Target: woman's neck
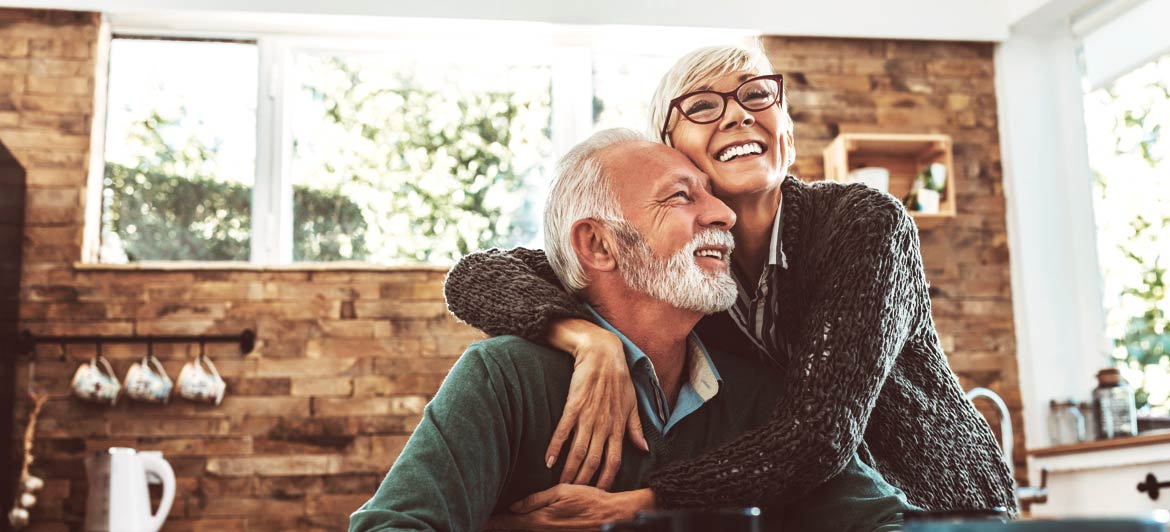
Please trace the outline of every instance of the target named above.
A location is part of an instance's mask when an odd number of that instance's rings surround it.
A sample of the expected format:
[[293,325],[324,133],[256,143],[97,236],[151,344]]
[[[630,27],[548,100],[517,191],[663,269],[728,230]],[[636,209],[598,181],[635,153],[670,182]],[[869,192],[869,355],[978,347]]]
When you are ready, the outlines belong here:
[[737,220],[732,229],[736,244],[732,257],[736,264],[748,277],[753,283],[759,278],[767,264],[775,218],[782,196],[779,184],[765,191],[723,199],[736,212]]

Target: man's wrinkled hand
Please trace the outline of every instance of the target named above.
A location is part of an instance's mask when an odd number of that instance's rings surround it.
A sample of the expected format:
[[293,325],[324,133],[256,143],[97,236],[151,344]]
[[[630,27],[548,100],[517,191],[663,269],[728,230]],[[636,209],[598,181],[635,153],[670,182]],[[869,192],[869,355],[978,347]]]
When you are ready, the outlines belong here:
[[638,511],[654,509],[654,494],[648,489],[624,492],[610,493],[594,487],[570,484],[560,484],[547,490],[535,493],[513,504],[510,513],[493,515],[485,529],[518,531],[529,530],[553,530],[558,531],[597,530],[605,523],[633,518]]

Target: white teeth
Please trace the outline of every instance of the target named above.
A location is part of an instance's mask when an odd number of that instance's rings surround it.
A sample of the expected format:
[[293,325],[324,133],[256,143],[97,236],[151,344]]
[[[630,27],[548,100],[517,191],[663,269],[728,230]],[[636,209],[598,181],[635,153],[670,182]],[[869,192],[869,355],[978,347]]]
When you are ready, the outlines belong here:
[[762,146],[758,143],[753,142],[747,144],[731,147],[718,154],[717,157],[720,162],[726,162],[734,158],[750,154],[758,154],[762,153]]
[[723,253],[719,251],[715,250],[700,250],[695,252],[695,255],[701,257],[710,257],[718,259],[723,259]]

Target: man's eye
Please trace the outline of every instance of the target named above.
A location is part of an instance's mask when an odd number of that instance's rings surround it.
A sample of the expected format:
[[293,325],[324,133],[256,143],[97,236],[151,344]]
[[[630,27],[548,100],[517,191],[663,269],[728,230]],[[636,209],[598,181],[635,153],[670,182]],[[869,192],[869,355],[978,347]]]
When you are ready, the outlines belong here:
[[671,195],[669,199],[673,199],[678,198],[690,201],[690,196],[687,192],[683,191],[679,191]]

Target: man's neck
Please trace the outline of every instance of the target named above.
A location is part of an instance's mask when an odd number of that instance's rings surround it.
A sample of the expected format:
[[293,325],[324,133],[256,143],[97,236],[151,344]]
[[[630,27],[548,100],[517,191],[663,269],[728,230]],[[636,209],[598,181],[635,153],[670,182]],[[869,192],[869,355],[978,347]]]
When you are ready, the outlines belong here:
[[686,365],[687,339],[702,314],[677,308],[630,289],[624,286],[594,286],[587,298],[597,313],[642,350],[652,362],[660,385],[670,404],[674,405],[681,387]]

